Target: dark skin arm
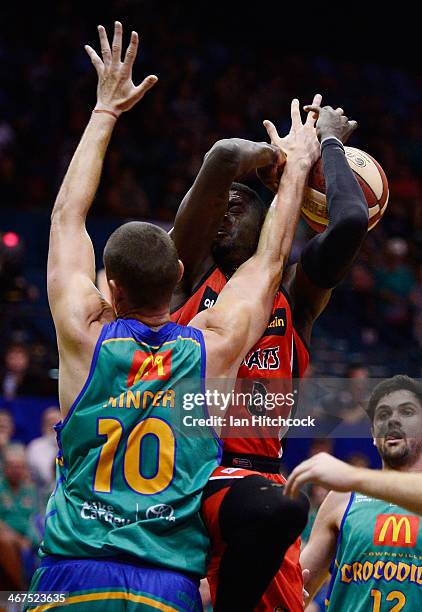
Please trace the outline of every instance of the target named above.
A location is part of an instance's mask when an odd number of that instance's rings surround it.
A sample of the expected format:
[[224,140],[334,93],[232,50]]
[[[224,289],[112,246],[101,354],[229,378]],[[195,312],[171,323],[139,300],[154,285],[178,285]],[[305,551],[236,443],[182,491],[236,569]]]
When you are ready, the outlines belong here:
[[310,343],[313,325],[318,316],[323,312],[331,297],[332,289],[327,289],[319,287],[312,282],[306,274],[300,262],[298,262],[288,267],[283,278],[282,284],[289,296],[292,305],[295,328],[299,331],[305,342],[309,345]]
[[205,156],[203,164],[193,185],[184,198],[179,208],[171,234],[184,265],[184,277],[173,298],[172,308],[177,308],[186,297],[191,295],[193,287],[212,266],[211,245],[226,212],[231,184],[237,179],[255,169],[284,163],[284,156],[278,147],[265,143],[258,143],[241,139],[234,138],[217,141]]
[[[283,285],[290,297],[292,303],[295,326],[309,345],[313,324],[317,318],[325,308],[330,298],[334,285],[329,287],[322,287],[315,284],[306,273],[300,262],[288,268],[283,279]],[[331,262],[336,251],[336,245],[341,239],[341,233],[355,232],[353,210],[350,209],[350,220],[346,214],[337,224],[329,224],[323,235],[320,234],[311,239],[304,248],[317,256],[323,267],[325,262]],[[330,107],[322,108],[315,106],[305,106],[305,110],[318,114],[317,133],[320,142],[333,136],[344,143],[357,126],[356,121],[350,121],[345,117],[341,108],[335,110]],[[337,283],[344,277],[352,263],[357,251],[354,247],[350,253],[343,253],[343,259],[339,264]],[[273,125],[270,134],[272,144],[277,144],[281,141]],[[356,231],[362,232],[361,228],[356,228]]]

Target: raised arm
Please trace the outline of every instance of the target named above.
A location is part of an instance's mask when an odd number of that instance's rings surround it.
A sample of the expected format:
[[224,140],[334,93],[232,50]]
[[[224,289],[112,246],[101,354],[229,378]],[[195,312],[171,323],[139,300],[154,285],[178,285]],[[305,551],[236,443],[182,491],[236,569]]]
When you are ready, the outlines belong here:
[[422,473],[410,473],[396,472],[388,470],[373,470],[361,468],[356,468],[352,475],[354,480],[352,489],[371,497],[377,498],[403,507],[412,512],[422,515]]
[[207,376],[213,377],[226,374],[229,367],[232,374],[236,372],[244,356],[260,337],[267,326],[273,303],[290,250],[298,220],[304,189],[310,168],[319,156],[319,147],[314,127],[314,120],[310,114],[304,126],[302,124],[298,100],[293,100],[292,105],[292,126],[287,154],[287,160],[277,193],[269,210],[262,229],[256,253],[237,270],[220,294],[214,307],[202,312],[194,318],[191,324],[204,330],[209,357],[207,361]]
[[341,519],[346,509],[350,495],[330,492],[322,504],[317,514],[311,533],[310,538],[303,550],[300,557],[300,562],[303,569],[309,570],[309,575],[306,581],[305,588],[309,595],[308,603],[312,600],[319,590],[329,574],[329,569],[335,555]]
[[303,485],[310,482],[341,492],[356,491],[366,495],[399,505],[416,514],[422,514],[422,473],[406,473],[393,470],[375,470],[354,467],[337,459],[326,453],[318,453],[295,468],[288,480],[286,487],[286,494],[295,496]]
[[[105,30],[102,26],[98,27],[102,53],[102,61],[91,47],[85,47],[98,74],[97,103],[65,176],[53,209],[51,220],[47,278],[49,302],[56,329],[60,356],[61,375],[60,384],[61,405],[65,409],[74,399],[75,391],[68,379],[67,372],[74,370],[77,361],[82,378],[92,354],[85,350],[93,347],[99,334],[99,328],[104,319],[111,316],[110,307],[105,304],[95,286],[95,263],[93,247],[85,226],[86,217],[94,199],[98,187],[106,151],[116,121],[121,113],[131,108],[158,81],[155,76],[148,77],[136,88],[132,81],[132,68],[138,45],[138,35],[133,31],[123,63],[121,59],[122,25],[116,21],[111,51]],[[78,375],[74,377],[76,391],[79,384]]]
[[278,148],[266,143],[258,143],[241,139],[234,138],[217,141],[205,156],[202,166],[194,183],[180,205],[171,234],[184,266],[184,275],[182,281],[184,291],[190,293],[194,285],[206,271],[213,241],[227,209],[230,187],[233,181],[255,169],[273,164],[281,166],[284,162],[284,156]]
[[342,280],[348,271],[367,233],[368,221],[368,209],[364,195],[347,161],[342,144],[356,128],[357,124],[345,117],[341,108],[334,110],[330,107],[309,106],[304,109],[320,115],[316,125],[318,137],[321,143],[321,151],[326,188],[329,223],[325,231],[313,237],[304,248],[295,272],[287,282],[287,288],[292,300],[295,323],[309,343],[313,323],[325,307],[330,297],[332,289]]

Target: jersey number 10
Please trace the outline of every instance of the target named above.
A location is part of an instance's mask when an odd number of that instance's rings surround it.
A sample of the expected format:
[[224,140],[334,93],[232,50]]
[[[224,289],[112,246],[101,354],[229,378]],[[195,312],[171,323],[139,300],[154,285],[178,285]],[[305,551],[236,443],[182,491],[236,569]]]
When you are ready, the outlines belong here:
[[[137,493],[147,495],[156,494],[161,492],[168,487],[173,478],[175,462],[175,437],[170,425],[163,420],[152,416],[141,421],[130,433],[125,446],[123,460],[123,475],[128,486]],[[96,469],[94,483],[94,491],[102,493],[111,493],[116,454],[124,432],[123,425],[120,420],[113,418],[100,418],[97,423],[97,434],[106,437],[106,441],[102,447]],[[153,477],[145,477],[142,473],[141,455],[142,443],[146,436],[155,436],[158,447],[156,472]]]

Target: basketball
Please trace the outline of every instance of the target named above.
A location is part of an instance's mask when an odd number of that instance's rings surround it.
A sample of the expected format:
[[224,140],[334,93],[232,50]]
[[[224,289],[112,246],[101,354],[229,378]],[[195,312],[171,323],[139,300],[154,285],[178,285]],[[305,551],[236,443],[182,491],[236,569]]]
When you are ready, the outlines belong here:
[[[379,163],[367,153],[359,149],[346,146],[345,151],[347,160],[355,175],[364,193],[368,205],[369,213],[368,231],[374,228],[384,214],[387,207],[389,196],[388,182],[385,174]],[[328,215],[325,192],[325,183],[322,159],[319,159],[312,169],[308,181],[308,185],[306,189],[301,211],[302,216],[308,225],[317,232],[322,232],[328,224]]]

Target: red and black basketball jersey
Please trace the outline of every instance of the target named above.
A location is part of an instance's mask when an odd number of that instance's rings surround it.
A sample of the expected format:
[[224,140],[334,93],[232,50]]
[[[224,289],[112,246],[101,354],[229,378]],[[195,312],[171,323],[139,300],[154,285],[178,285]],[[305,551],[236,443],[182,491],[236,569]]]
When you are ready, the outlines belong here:
[[[308,349],[293,325],[291,308],[287,294],[280,288],[275,297],[272,314],[265,333],[246,356],[243,361],[238,373],[235,397],[240,399],[227,410],[226,417],[227,426],[222,433],[225,451],[235,453],[246,453],[276,458],[281,456],[282,450],[280,438],[286,433],[277,426],[265,424],[268,416],[273,422],[278,416],[287,418],[292,411],[296,399],[293,387],[293,379],[303,377],[309,361]],[[202,279],[195,289],[193,294],[179,309],[172,313],[172,321],[186,326],[199,312],[214,305],[227,280],[223,273],[215,267]]]

